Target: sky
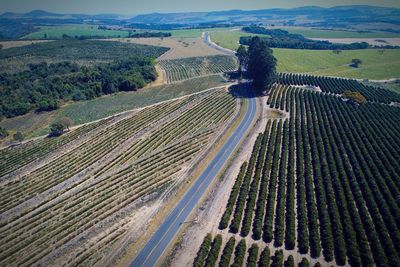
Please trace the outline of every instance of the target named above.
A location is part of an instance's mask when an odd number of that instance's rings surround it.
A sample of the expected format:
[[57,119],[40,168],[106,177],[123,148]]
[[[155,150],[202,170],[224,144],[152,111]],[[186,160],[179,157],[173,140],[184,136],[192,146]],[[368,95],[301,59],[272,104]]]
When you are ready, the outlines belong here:
[[0,13],[7,12],[17,12],[22,13],[38,9],[60,13],[110,14],[110,13],[127,15],[157,12],[176,12],[199,11],[207,11],[237,9],[245,9],[249,10],[254,9],[279,8],[288,8],[313,5],[327,7],[342,5],[370,5],[396,7],[400,8],[400,0],[305,0],[0,0]]

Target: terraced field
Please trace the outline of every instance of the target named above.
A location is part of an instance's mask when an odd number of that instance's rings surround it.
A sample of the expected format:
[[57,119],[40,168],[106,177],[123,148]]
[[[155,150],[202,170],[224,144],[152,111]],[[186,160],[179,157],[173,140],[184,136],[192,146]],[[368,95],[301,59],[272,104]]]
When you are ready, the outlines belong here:
[[[207,234],[194,260],[194,266],[228,266],[231,262],[236,266],[257,266],[269,266],[270,256],[274,266],[294,266],[294,262],[304,266],[317,264],[347,266],[398,266],[400,262],[400,211],[397,200],[400,192],[400,139],[396,133],[400,130],[400,109],[387,104],[399,100],[399,95],[388,90],[371,88],[350,80],[302,75],[282,74],[279,79],[280,84],[274,86],[267,101],[269,108],[289,113],[289,119],[270,119],[266,121],[265,131],[259,134],[254,144],[250,158],[241,165],[217,228],[211,230],[214,236]],[[356,105],[342,99],[340,95],[345,89],[360,92],[367,97],[367,104]],[[295,87],[300,85],[320,86],[321,92]]]
[[3,197],[0,202],[0,265],[9,266],[48,265],[91,265],[108,259],[107,255],[113,246],[120,243],[122,238],[126,238],[132,220],[140,220],[135,215],[135,208],[142,203],[154,199],[158,199],[166,192],[177,188],[193,165],[201,158],[226,124],[236,113],[237,101],[223,89],[215,89],[148,107],[81,127],[57,138],[46,138],[2,151],[1,156],[1,170],[0,191]]
[[230,56],[216,55],[217,56],[200,57],[186,58],[182,59],[166,60],[160,60],[159,63],[163,70],[165,71],[168,83],[172,83],[189,79],[195,77],[227,72],[231,71],[236,70],[238,66],[235,58]]

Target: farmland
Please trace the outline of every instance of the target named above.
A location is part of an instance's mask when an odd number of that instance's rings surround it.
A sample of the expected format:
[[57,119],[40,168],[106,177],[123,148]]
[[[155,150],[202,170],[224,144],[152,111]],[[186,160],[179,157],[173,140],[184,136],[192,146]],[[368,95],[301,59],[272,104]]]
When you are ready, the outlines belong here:
[[[0,261],[5,265],[37,264],[37,263],[78,265],[98,262],[105,259],[106,251],[124,235],[129,232],[129,222],[135,219],[134,208],[151,194],[153,199],[174,188],[184,179],[186,173],[226,123],[234,116],[237,105],[236,100],[222,89],[209,91],[156,105],[80,127],[57,138],[45,138],[2,151],[0,172],[3,177],[1,191],[5,197],[0,203],[2,215],[1,221],[2,243]],[[79,237],[83,235],[89,238],[85,241]],[[102,231],[98,231],[98,226],[102,227]]]
[[213,49],[206,45],[200,36],[201,32],[200,35],[193,38],[118,38],[108,39],[111,41],[127,42],[129,43],[149,45],[169,48],[170,50],[165,53],[158,58],[161,60],[174,59],[192,57],[199,57],[217,55],[221,53],[217,50]]
[[359,31],[351,30],[329,29],[318,29],[314,28],[296,27],[282,27],[282,29],[286,30],[291,33],[296,34],[300,34],[307,38],[398,38],[399,34],[387,32],[377,31]]
[[70,117],[75,125],[86,123],[104,118],[115,114],[133,109],[138,108],[190,94],[199,92],[206,89],[224,85],[222,76],[216,75],[211,76],[191,79],[183,82],[146,88],[136,92],[122,92],[117,94],[109,95],[98,98],[92,100],[70,103],[61,107],[57,110],[49,112],[35,113],[31,113],[21,116],[9,119],[5,119],[0,122],[0,126],[7,128],[11,133],[21,131],[25,133],[28,138],[48,134],[49,132],[48,126],[54,121],[63,117]]
[[[277,69],[281,72],[308,73],[318,75],[337,76],[341,77],[365,79],[377,79],[396,78],[400,76],[398,65],[400,61],[400,50],[397,49],[393,50],[387,49],[382,52],[375,49],[371,49],[344,51],[339,54],[335,54],[330,50],[316,50],[288,49],[274,48],[274,55],[278,61]],[[235,50],[239,47],[238,41],[240,37],[251,35],[246,33],[240,32],[218,31],[220,32],[211,32],[211,40],[223,47]],[[365,63],[358,68],[354,68],[349,66],[353,58],[359,58]]]
[[71,37],[79,36],[100,37],[126,37],[129,35],[129,31],[121,30],[106,30],[98,29],[98,25],[59,25],[55,26],[40,26],[38,30],[22,37],[22,39],[62,39],[63,35],[67,35]]
[[167,77],[167,82],[171,83],[188,79],[195,77],[221,73],[237,70],[237,62],[235,58],[230,56],[216,55],[217,56],[201,57],[197,57],[180,59],[168,60],[160,60],[159,63],[161,67],[165,72]]
[[127,53],[133,56],[152,57],[157,57],[166,52],[169,48],[144,45],[123,43],[119,42],[112,42],[88,40],[61,40],[49,42],[35,43],[31,45],[16,47],[0,50],[0,72],[15,72],[28,69],[29,64],[38,64],[43,62],[52,63],[56,63],[64,61],[74,62],[83,65],[91,65],[118,60],[126,59]]
[[[229,195],[219,216],[202,231],[208,231],[198,239],[196,255],[192,260],[197,267],[209,262],[211,266],[228,266],[231,262],[246,263],[252,266],[258,262],[259,266],[269,266],[265,262],[306,261],[312,265],[317,263],[342,266],[346,264],[353,266],[377,264],[394,266],[399,264],[399,211],[396,197],[399,193],[399,142],[397,134],[399,124],[400,110],[386,104],[400,99],[398,94],[384,89],[374,89],[349,80],[302,75],[285,74],[280,76],[266,101],[268,108],[289,113],[289,118],[274,119],[266,118],[262,129],[255,137],[250,154],[236,169],[235,176],[227,174],[226,179],[234,179]],[[340,95],[345,90],[362,92],[368,100],[366,104],[356,105],[342,100]],[[299,88],[303,85],[317,86],[322,92]],[[201,227],[193,226],[193,231]]]

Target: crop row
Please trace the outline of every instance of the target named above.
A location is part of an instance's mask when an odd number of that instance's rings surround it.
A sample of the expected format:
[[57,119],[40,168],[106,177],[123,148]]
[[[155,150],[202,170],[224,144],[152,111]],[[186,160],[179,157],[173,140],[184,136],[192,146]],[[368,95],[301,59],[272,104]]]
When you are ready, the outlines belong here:
[[[261,239],[266,243],[272,242],[277,249],[283,246],[289,250],[295,249],[296,243],[301,254],[309,253],[312,257],[316,258],[322,255],[327,262],[335,261],[337,265],[399,265],[400,242],[400,211],[397,200],[400,193],[400,168],[399,164],[400,138],[396,133],[400,130],[400,109],[372,102],[359,106],[352,105],[333,95],[328,95],[301,89],[288,89],[284,101],[276,101],[283,98],[283,88],[275,87],[275,103],[283,102],[290,112],[290,120],[268,122],[264,133],[259,136],[250,160],[254,161],[253,166],[243,165],[232,190],[225,212],[220,221],[219,228],[224,231],[230,223],[229,231],[236,234],[241,227],[240,235],[244,237],[250,235],[255,240]],[[248,227],[253,222],[252,232]]]
[[109,119],[105,119],[95,123],[87,124],[76,129],[61,136],[56,138],[46,137],[45,138],[29,142],[23,144],[15,147],[11,147],[1,150],[0,157],[0,177],[15,170],[29,163],[38,158],[42,157],[52,151],[68,143],[77,139],[95,129],[109,122]]
[[[293,255],[288,255],[286,260],[282,249],[277,249],[273,255],[272,254],[270,249],[267,245],[263,248],[256,243],[252,243],[249,248],[245,239],[239,239],[239,243],[233,236],[226,241],[225,246],[221,233],[213,237],[209,232],[204,239],[193,262],[193,267],[201,267],[205,266],[210,267],[216,266],[225,267],[231,266],[238,267],[244,266],[257,267],[267,267],[271,266],[280,267],[284,266],[287,267],[295,267],[295,261]],[[306,258],[302,258],[300,262],[298,262],[298,266],[305,267],[309,267],[310,263]],[[322,265],[318,262],[313,266],[320,266]]]
[[89,166],[108,153],[120,143],[124,141],[150,123],[163,117],[184,105],[187,104],[188,100],[179,100],[169,103],[163,104],[148,108],[116,123],[91,136],[86,142],[27,175],[18,180],[11,181],[0,188],[0,193],[5,197],[0,200],[0,211],[3,212],[21,203],[35,195],[44,191],[64,181],[75,174]]
[[[109,172],[99,173],[91,179],[87,179],[82,186],[76,187],[74,193],[63,197],[54,199],[52,204],[44,204],[29,213],[24,212],[17,217],[2,224],[0,229],[1,243],[0,264],[11,265],[28,265],[33,264],[44,258],[54,249],[60,248],[80,234],[83,234],[93,226],[117,213],[127,207],[136,200],[152,192],[156,192],[169,185],[184,165],[191,161],[209,142],[216,129],[233,114],[236,101],[222,90],[215,90],[192,108],[182,114],[177,118],[166,124],[166,129],[172,129],[169,134],[159,135],[159,130],[151,133],[149,137],[133,143],[147,148],[148,153],[140,153],[141,149],[131,154],[132,158],[130,164],[118,164]],[[79,260],[86,261],[96,256],[92,249],[84,253]],[[107,238],[102,247],[95,249],[101,251],[104,246],[108,246],[117,239]],[[193,124],[186,124],[191,120],[197,123]]]
[[339,78],[326,77],[322,76],[315,76],[303,74],[281,73],[278,77],[277,82],[284,85],[306,85],[319,86],[323,92],[337,94],[341,94],[346,90],[359,92],[366,97],[368,101],[380,102],[389,104],[392,102],[400,102],[400,95],[387,89],[369,86],[364,85],[354,80]]
[[236,60],[232,57],[228,56],[216,55],[218,56],[197,57],[169,60],[163,60],[159,62],[161,67],[165,70],[167,77],[167,82],[171,83],[188,79],[195,77],[226,72],[235,70],[237,68],[237,64]]

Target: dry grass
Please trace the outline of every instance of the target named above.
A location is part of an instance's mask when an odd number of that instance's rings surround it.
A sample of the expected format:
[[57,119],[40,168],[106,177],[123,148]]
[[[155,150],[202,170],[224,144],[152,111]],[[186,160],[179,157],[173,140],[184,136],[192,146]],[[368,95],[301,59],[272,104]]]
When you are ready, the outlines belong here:
[[159,59],[173,59],[190,57],[194,57],[215,55],[222,54],[219,51],[210,47],[203,42],[202,38],[198,37],[199,38],[126,38],[108,39],[114,41],[127,42],[139,44],[144,44],[149,45],[167,47],[171,49],[168,52],[159,57]]

